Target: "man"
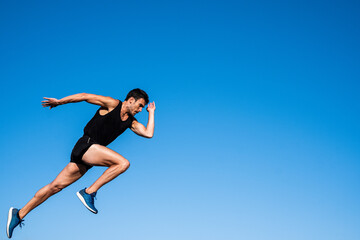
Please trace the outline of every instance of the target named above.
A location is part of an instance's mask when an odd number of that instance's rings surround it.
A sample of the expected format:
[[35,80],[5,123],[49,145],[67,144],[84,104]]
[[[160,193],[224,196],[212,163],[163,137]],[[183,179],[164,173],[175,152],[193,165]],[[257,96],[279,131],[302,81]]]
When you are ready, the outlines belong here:
[[[63,104],[85,101],[92,104],[99,105],[100,107],[94,116],[84,128],[84,134],[77,142],[71,154],[71,161],[59,174],[51,183],[40,189],[30,201],[22,209],[10,208],[8,216],[7,227],[7,236],[11,239],[14,228],[22,223],[24,217],[31,211],[50,197],[81,178],[92,166],[104,166],[109,167],[90,187],[83,189],[76,193],[78,197],[88,210],[96,214],[98,212],[94,205],[94,198],[97,192],[101,187],[115,178],[128,169],[130,162],[118,153],[106,147],[128,128],[140,136],[152,139],[154,131],[154,120],[155,102],[149,103],[148,95],[142,90],[137,88],[129,92],[124,102],[110,97],[84,93],[77,94],[66,97],[59,100],[54,98],[46,98],[42,103],[43,107],[49,107],[50,109]],[[137,121],[134,116],[142,110],[147,103],[148,105],[147,110],[149,114],[148,122],[146,127]]]

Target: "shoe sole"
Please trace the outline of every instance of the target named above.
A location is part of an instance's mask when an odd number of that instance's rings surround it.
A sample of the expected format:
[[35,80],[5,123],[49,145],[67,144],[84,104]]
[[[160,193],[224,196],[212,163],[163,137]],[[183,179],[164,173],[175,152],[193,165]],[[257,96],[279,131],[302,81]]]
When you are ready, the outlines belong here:
[[76,193],[76,194],[80,200],[88,210],[95,214],[97,214],[97,212],[92,209],[87,205],[85,200],[79,192]]
[[11,238],[9,235],[9,226],[12,219],[12,210],[15,208],[11,207],[8,214],[7,229],[6,227],[7,237],[10,238]]

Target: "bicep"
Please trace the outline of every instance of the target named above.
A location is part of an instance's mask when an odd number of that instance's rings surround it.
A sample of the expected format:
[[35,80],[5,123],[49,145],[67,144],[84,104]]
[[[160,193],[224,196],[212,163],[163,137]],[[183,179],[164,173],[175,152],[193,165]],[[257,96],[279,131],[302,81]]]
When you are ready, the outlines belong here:
[[142,136],[146,136],[146,129],[144,125],[135,120],[132,122],[131,129],[132,131],[138,135]]

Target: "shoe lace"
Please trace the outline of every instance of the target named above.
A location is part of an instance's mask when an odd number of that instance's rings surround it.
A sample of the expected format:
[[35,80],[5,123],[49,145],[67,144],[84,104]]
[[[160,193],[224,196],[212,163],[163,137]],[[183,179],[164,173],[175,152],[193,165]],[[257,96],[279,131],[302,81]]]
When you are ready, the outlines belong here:
[[92,193],[91,195],[91,199],[93,203],[95,198],[96,201],[97,200],[96,195],[96,193]]
[[20,228],[21,228],[25,225],[24,220],[21,219],[19,223]]
[[92,204],[94,204],[94,199],[97,199],[95,198],[97,197],[92,194],[90,194],[89,202]]

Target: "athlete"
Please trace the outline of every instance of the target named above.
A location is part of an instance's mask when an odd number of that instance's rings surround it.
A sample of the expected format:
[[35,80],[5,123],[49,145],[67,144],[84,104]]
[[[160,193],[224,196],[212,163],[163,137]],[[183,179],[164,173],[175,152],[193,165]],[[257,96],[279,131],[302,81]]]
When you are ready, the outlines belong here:
[[[128,128],[129,128],[138,135],[147,138],[152,138],[154,133],[154,120],[155,102],[149,103],[148,95],[142,90],[137,88],[130,91],[127,96],[124,102],[113,98],[98,95],[83,93],[68,96],[59,100],[54,98],[46,98],[42,103],[43,107],[53,108],[64,104],[85,101],[92,104],[99,105],[100,107],[92,118],[87,124],[84,129],[84,134],[78,141],[74,147],[71,154],[71,160],[68,164],[51,183],[40,189],[28,203],[23,208],[19,209],[11,207],[8,214],[7,228],[6,229],[8,238],[11,238],[15,227],[22,224],[24,217],[31,211],[50,197],[81,178],[92,166],[103,166],[107,167],[103,174],[89,187],[81,190],[76,193],[78,197],[87,209],[96,214],[99,211],[95,208],[94,201],[97,192],[102,186],[111,181],[127,170],[130,164],[128,160],[118,153],[106,147]],[[137,121],[134,116],[141,111],[148,103],[148,122],[146,127]]]

